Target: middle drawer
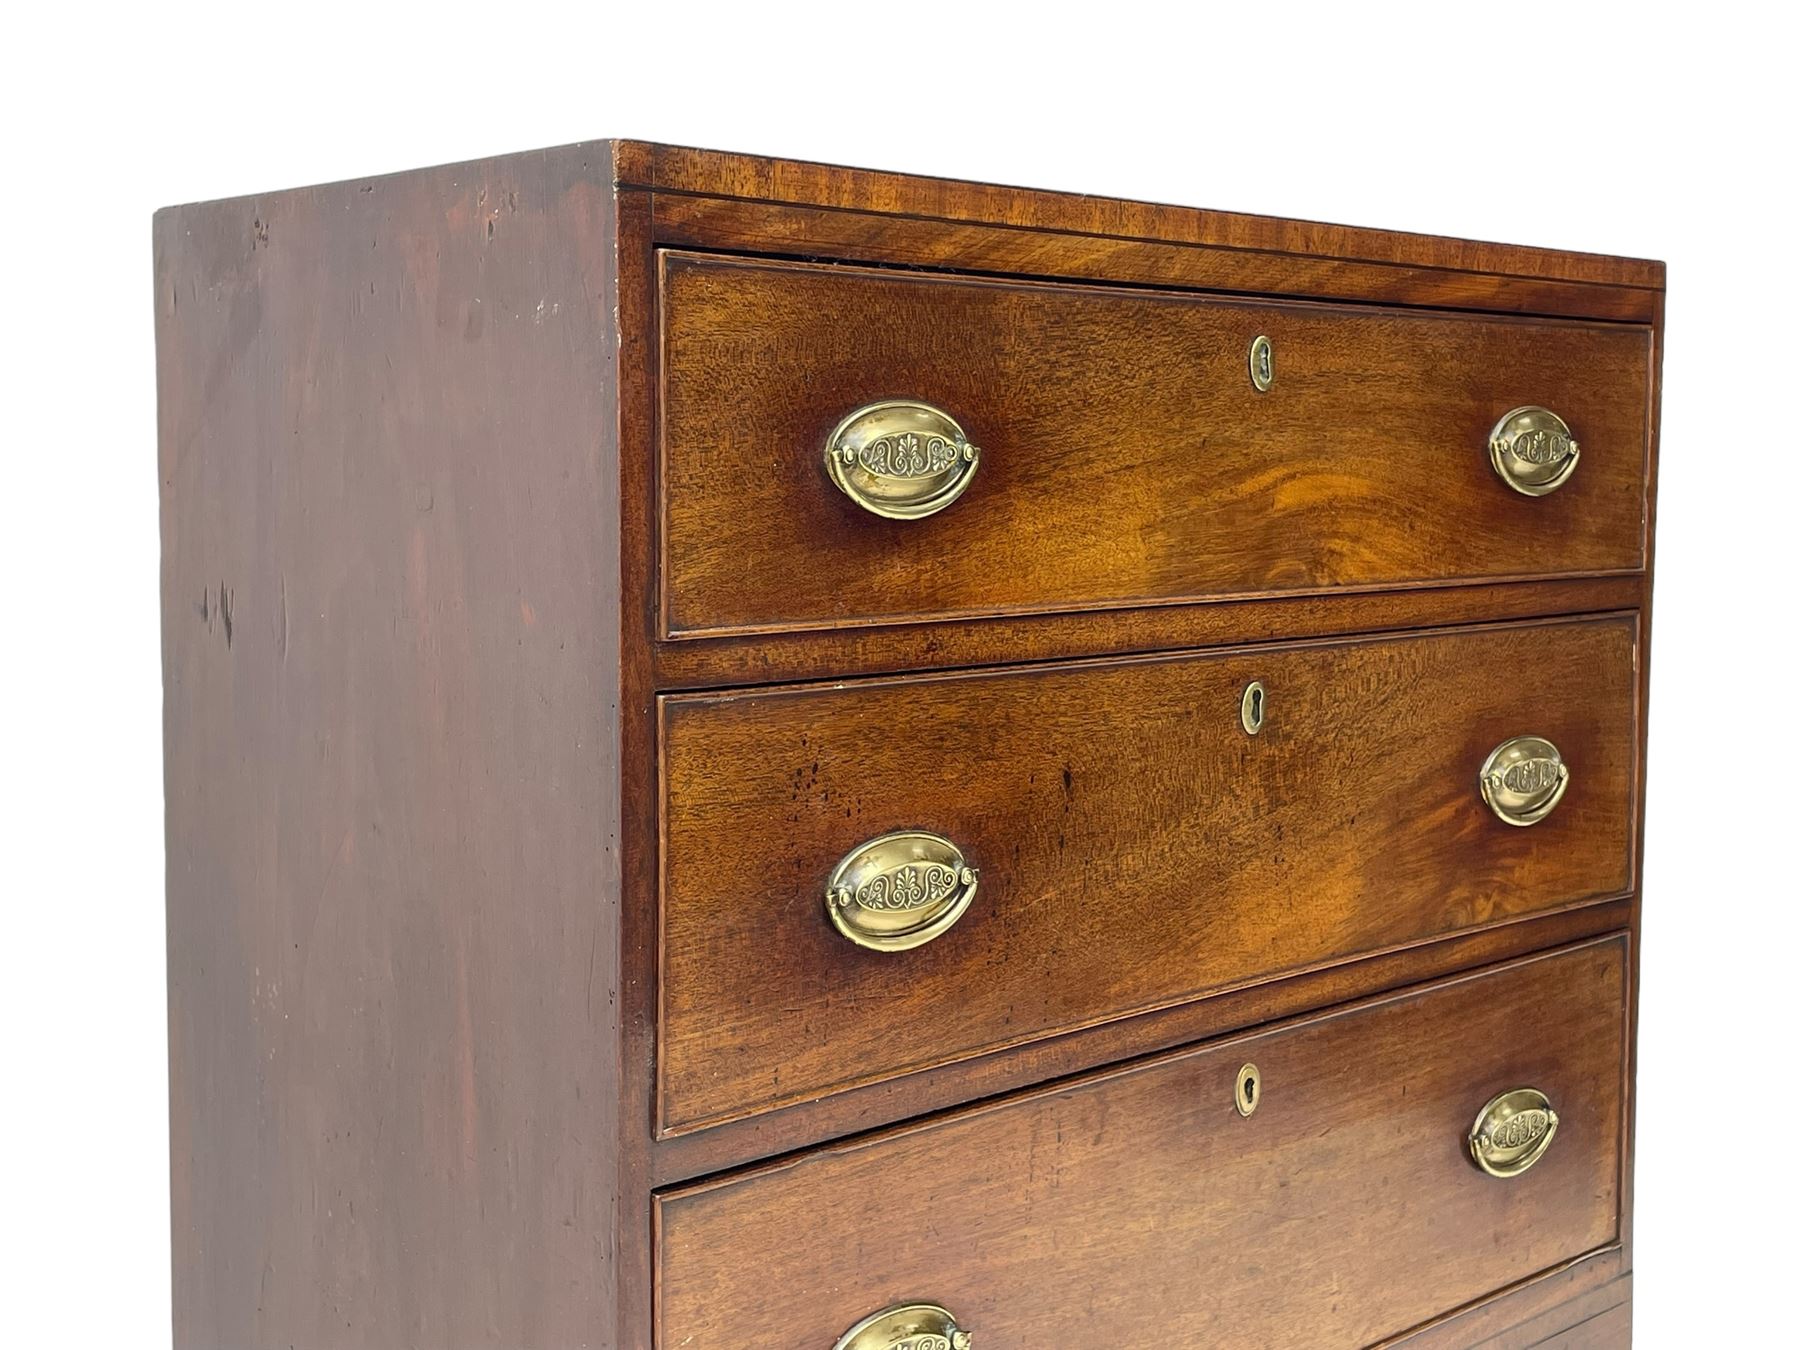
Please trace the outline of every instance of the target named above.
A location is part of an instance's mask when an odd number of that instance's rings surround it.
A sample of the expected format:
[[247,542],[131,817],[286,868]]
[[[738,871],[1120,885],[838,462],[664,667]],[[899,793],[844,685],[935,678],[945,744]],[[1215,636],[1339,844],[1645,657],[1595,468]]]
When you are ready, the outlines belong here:
[[1630,891],[1636,750],[1636,619],[1614,615],[1371,638],[660,699],[663,793],[658,1094],[661,1132],[680,1133],[1278,976]]

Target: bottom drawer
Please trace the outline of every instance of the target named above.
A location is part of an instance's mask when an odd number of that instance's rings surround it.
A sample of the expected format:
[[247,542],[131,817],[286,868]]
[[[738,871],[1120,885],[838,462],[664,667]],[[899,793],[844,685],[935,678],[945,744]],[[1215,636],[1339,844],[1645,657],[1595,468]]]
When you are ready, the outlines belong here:
[[[1167,1350],[1167,1346],[1350,1347],[1380,1340],[1614,1240],[1618,1224],[1627,951],[1622,936],[1582,945],[959,1113],[658,1199],[658,1328],[661,1350],[826,1349],[869,1314],[900,1304],[939,1305],[984,1348],[1086,1343],[1118,1350]],[[1503,1172],[1542,1148],[1535,1162],[1511,1176],[1488,1175],[1474,1163],[1470,1132],[1490,1100],[1521,1087],[1542,1092],[1555,1117],[1520,1095],[1487,1116],[1490,1162]],[[894,1318],[856,1344],[892,1350],[907,1319]],[[913,1346],[933,1345],[934,1315],[919,1316]]]

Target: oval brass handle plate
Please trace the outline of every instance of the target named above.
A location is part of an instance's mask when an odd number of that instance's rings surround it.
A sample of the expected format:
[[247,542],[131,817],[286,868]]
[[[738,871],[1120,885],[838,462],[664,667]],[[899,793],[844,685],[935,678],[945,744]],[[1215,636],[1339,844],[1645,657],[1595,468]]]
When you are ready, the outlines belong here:
[[1557,1131],[1559,1119],[1543,1092],[1530,1088],[1517,1088],[1496,1096],[1486,1104],[1476,1118],[1467,1140],[1472,1159],[1482,1171],[1499,1178],[1515,1177],[1535,1165],[1546,1153]]
[[833,430],[825,443],[825,461],[830,480],[859,506],[879,516],[895,519],[918,519],[939,512],[956,500],[970,484],[979,464],[980,453],[949,414],[929,404],[905,399],[868,404],[848,414]]
[[1558,415],[1542,407],[1527,405],[1512,410],[1504,415],[1490,433],[1490,457],[1496,473],[1513,489],[1527,496],[1544,496],[1562,487],[1573,474],[1579,457],[1579,446],[1567,424]]
[[1511,738],[1495,748],[1481,767],[1479,782],[1483,799],[1499,819],[1510,825],[1524,827],[1541,822],[1560,802],[1568,785],[1569,770],[1556,746],[1545,738],[1528,735]]
[[841,1336],[833,1350],[971,1350],[972,1336],[960,1327],[948,1310],[933,1304],[910,1304],[892,1307],[863,1319]]
[[931,941],[952,927],[967,909],[977,890],[977,875],[956,846],[944,837],[922,831],[901,831],[872,839],[851,850],[837,864],[826,883],[826,907],[832,923],[844,937],[867,949],[884,952],[906,951]]

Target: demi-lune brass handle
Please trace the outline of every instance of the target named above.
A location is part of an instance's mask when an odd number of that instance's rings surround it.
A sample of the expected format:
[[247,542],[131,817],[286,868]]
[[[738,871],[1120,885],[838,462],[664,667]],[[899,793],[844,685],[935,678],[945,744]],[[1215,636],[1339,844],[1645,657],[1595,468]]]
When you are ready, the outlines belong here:
[[961,1329],[948,1311],[936,1304],[908,1304],[893,1307],[865,1318],[847,1331],[838,1341],[833,1350],[970,1350],[973,1337],[965,1330]]
[[965,491],[979,466],[980,452],[953,417],[930,404],[907,399],[872,403],[850,413],[833,429],[825,444],[825,464],[831,481],[858,505],[879,516],[895,519],[919,519],[943,510]]
[[1513,409],[1502,417],[1490,433],[1489,449],[1493,467],[1502,480],[1517,492],[1535,497],[1555,492],[1572,477],[1579,458],[1579,446],[1567,424],[1556,413],[1539,406],[1528,405]]
[[976,893],[978,876],[956,845],[941,836],[923,831],[901,831],[874,838],[849,851],[838,863],[827,880],[825,902],[830,919],[840,933],[858,946],[883,953],[910,950],[943,935],[964,914]]
[[1544,737],[1523,734],[1503,742],[1490,753],[1480,771],[1479,781],[1482,797],[1498,818],[1511,826],[1532,826],[1547,817],[1561,800],[1568,785],[1569,769],[1557,747]]
[[1533,1088],[1516,1088],[1494,1097],[1479,1112],[1467,1138],[1470,1154],[1477,1167],[1492,1176],[1504,1178],[1516,1177],[1536,1164],[1546,1153],[1557,1131],[1560,1119],[1544,1093]]

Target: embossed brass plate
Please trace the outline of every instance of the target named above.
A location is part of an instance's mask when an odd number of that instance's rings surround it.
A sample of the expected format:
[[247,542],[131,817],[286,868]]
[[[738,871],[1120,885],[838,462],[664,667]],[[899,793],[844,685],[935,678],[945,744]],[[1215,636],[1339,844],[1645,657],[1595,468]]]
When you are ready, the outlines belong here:
[[1266,335],[1259,335],[1252,341],[1249,351],[1249,363],[1250,375],[1254,388],[1260,392],[1267,392],[1272,386],[1275,376],[1273,361],[1272,342]]
[[897,1306],[867,1317],[848,1330],[838,1341],[833,1350],[971,1350],[972,1336],[959,1328],[953,1316],[941,1306],[927,1304],[912,1304]]
[[896,519],[918,519],[943,510],[965,491],[977,470],[980,453],[950,414],[922,402],[899,400],[871,404],[852,411],[833,429],[825,444],[825,462],[831,481],[856,503],[876,515]]
[[1260,1104],[1262,1096],[1262,1079],[1255,1063],[1247,1063],[1239,1071],[1234,1090],[1234,1097],[1237,1113],[1246,1118],[1253,1114]]
[[877,837],[853,849],[835,866],[826,884],[826,909],[839,932],[859,946],[884,953],[913,949],[943,934],[962,916],[976,894],[977,876],[954,843],[937,835],[921,831],[904,831]]
[[1559,489],[1573,475],[1579,456],[1579,446],[1566,422],[1546,408],[1528,405],[1513,409],[1502,417],[1490,434],[1490,454],[1495,471],[1512,489],[1529,496],[1544,496]]
[[1517,1176],[1532,1167],[1547,1152],[1560,1122],[1544,1093],[1532,1088],[1517,1088],[1494,1097],[1480,1110],[1467,1141],[1473,1161],[1487,1174],[1502,1178]]
[[1528,735],[1509,739],[1494,749],[1482,766],[1478,780],[1483,798],[1496,815],[1507,824],[1524,827],[1536,824],[1550,814],[1562,798],[1568,784],[1569,770],[1556,746],[1545,738]]

